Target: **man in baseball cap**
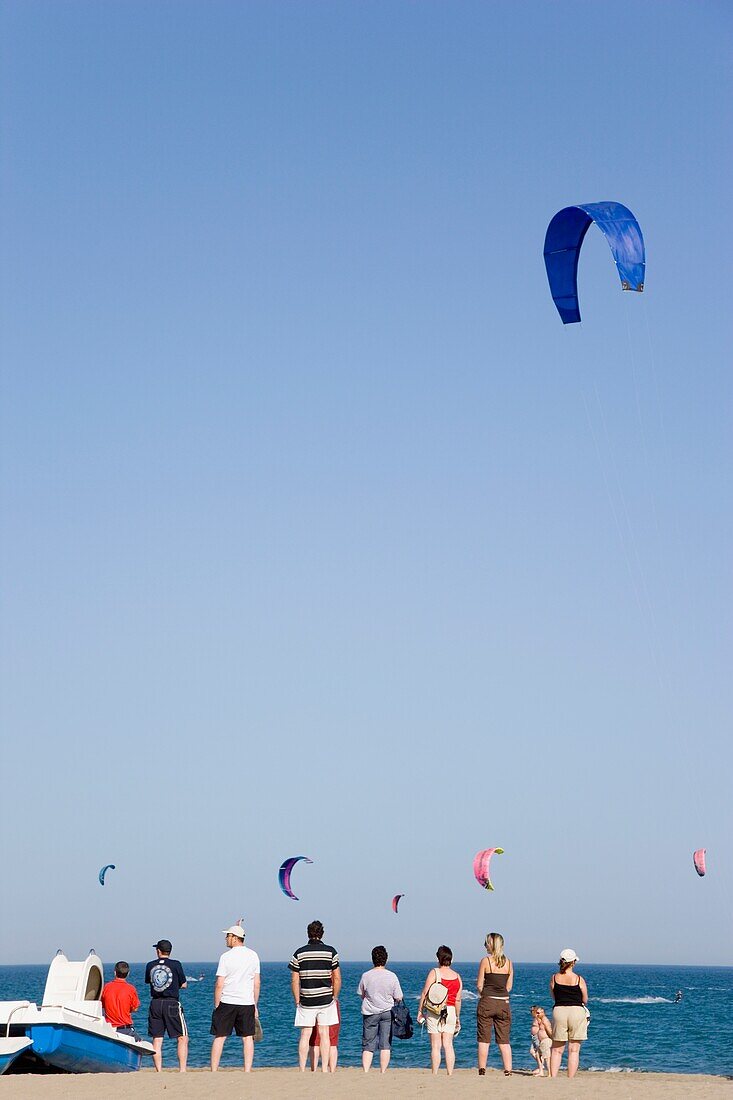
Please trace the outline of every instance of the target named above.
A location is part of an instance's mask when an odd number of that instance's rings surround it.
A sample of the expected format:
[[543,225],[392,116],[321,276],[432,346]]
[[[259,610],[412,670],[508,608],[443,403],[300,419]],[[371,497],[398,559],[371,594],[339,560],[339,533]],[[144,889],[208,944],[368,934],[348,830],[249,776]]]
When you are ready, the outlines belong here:
[[234,1031],[243,1040],[243,1063],[245,1072],[250,1072],[253,1065],[255,1025],[260,988],[260,961],[258,955],[244,944],[245,934],[241,920],[224,931],[227,949],[221,956],[217,967],[211,1028],[212,1037],[211,1064],[212,1073],[217,1071],[226,1038]]
[[180,1072],[186,1072],[188,1047],[188,1030],[179,997],[180,990],[186,988],[186,976],[180,961],[171,959],[172,943],[166,939],[159,939],[154,946],[158,957],[146,965],[145,982],[152,989],[148,1020],[148,1032],[152,1039],[154,1050],[153,1061],[156,1071],[160,1072],[162,1068],[162,1057],[163,1039],[166,1034],[177,1041],[177,1052]]

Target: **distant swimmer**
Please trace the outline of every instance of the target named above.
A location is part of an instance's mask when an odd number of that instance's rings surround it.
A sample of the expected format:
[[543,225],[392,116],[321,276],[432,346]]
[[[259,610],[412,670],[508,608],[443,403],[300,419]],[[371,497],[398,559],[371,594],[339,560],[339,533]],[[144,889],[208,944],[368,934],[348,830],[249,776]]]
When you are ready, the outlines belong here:
[[683,995],[683,991],[679,990],[675,993],[674,1002],[675,1003],[679,1003],[682,1001]]

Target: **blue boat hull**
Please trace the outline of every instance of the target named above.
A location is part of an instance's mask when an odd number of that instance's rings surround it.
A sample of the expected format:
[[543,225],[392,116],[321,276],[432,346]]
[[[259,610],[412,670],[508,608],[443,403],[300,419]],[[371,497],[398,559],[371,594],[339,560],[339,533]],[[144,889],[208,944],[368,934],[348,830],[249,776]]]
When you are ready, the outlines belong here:
[[32,1050],[43,1062],[55,1068],[75,1073],[86,1073],[132,1072],[140,1069],[143,1054],[133,1046],[122,1041],[104,1037],[83,1030],[60,1024],[40,1024],[30,1026],[26,1032],[32,1041]]

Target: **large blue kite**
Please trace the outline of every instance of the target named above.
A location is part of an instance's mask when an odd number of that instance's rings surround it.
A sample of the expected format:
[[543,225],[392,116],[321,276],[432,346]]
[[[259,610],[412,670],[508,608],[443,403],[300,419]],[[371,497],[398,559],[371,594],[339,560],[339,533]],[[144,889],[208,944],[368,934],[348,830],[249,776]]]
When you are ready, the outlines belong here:
[[544,248],[544,258],[552,296],[564,325],[581,321],[578,298],[577,273],[580,250],[587,230],[593,222],[601,229],[610,247],[616,263],[623,290],[644,291],[645,252],[642,232],[637,220],[628,208],[618,202],[600,202],[566,207],[554,215],[547,229]]

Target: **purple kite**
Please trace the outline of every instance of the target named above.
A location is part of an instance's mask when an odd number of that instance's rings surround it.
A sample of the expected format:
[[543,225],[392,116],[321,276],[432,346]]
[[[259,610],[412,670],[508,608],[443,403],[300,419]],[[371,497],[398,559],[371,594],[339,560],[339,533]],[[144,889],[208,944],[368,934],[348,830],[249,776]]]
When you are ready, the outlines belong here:
[[494,887],[491,881],[489,872],[491,859],[494,854],[504,854],[503,848],[497,847],[483,850],[477,853],[474,859],[473,869],[476,880],[485,890],[493,891]]
[[698,875],[702,878],[706,873],[706,849],[699,849],[694,852],[693,857],[693,861],[695,869]]
[[398,912],[398,907],[400,899],[404,897],[404,894],[396,894],[392,900],[392,909],[395,914],[399,913]]
[[293,900],[300,900],[293,892],[291,888],[291,874],[295,864],[301,861],[311,864],[314,862],[309,858],[304,856],[297,856],[286,859],[280,867],[278,875],[280,888],[285,895]]

